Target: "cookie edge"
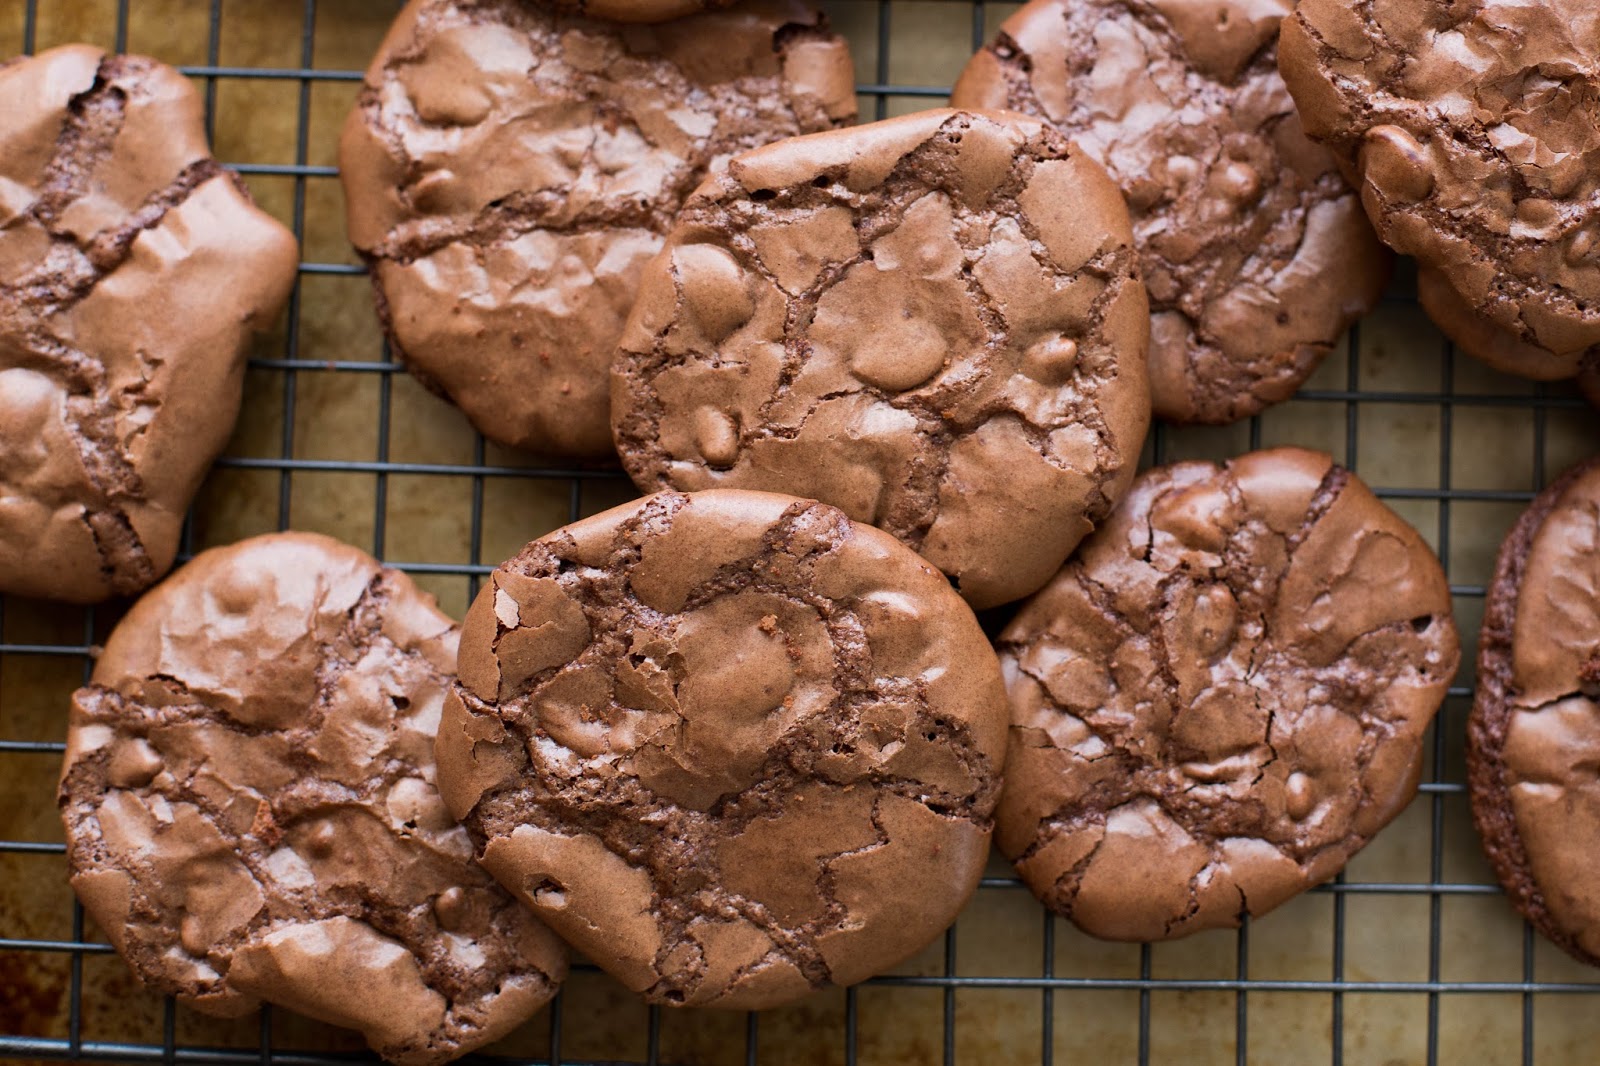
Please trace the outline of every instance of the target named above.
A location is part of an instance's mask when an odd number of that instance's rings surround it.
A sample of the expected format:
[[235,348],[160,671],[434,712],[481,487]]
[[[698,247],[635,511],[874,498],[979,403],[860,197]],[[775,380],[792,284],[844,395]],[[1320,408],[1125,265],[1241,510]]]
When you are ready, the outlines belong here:
[[1532,875],[1525,845],[1512,810],[1503,756],[1511,714],[1511,676],[1515,617],[1529,554],[1541,528],[1572,486],[1588,474],[1600,470],[1600,456],[1583,461],[1563,473],[1534,499],[1505,537],[1498,554],[1493,579],[1488,589],[1479,643],[1474,702],[1468,717],[1466,736],[1467,785],[1474,827],[1485,855],[1512,905],[1538,932],[1579,961],[1600,966],[1600,959],[1580,948],[1576,936],[1559,927],[1547,908],[1543,891]]

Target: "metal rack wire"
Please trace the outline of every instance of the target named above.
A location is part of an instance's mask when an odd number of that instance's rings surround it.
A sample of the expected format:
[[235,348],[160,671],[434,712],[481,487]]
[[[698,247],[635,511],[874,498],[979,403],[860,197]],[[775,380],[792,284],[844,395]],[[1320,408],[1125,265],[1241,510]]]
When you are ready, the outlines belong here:
[[[1313,892],[1331,898],[1333,917],[1325,978],[1251,977],[1251,925],[1237,931],[1234,973],[1227,977],[1159,974],[1152,947],[1138,949],[1136,974],[1086,976],[1056,972],[1062,926],[1037,909],[1012,876],[985,877],[979,896],[1000,895],[1036,912],[1035,954],[1004,975],[963,974],[956,928],[947,933],[926,971],[879,977],[862,988],[928,990],[939,995],[939,1028],[922,1060],[957,1061],[958,993],[1017,990],[1038,997],[1037,1062],[1057,1062],[1058,1027],[1072,1024],[1080,993],[1115,992],[1137,994],[1137,1028],[1130,1052],[1141,1066],[1154,1061],[1152,1030],[1158,997],[1172,992],[1233,995],[1233,1061],[1264,1061],[1252,1048],[1251,997],[1287,994],[1326,1000],[1332,1009],[1320,1055],[1337,1065],[1360,1058],[1347,1043],[1346,1009],[1353,995],[1415,994],[1426,998],[1424,1057],[1431,1066],[1441,1059],[1441,1004],[1455,997],[1497,995],[1521,997],[1520,1059],[1536,1062],[1535,1004],[1561,996],[1574,1013],[1591,1012],[1600,983],[1539,977],[1539,946],[1530,929],[1522,927],[1520,973],[1508,980],[1449,980],[1444,963],[1442,912],[1449,900],[1498,894],[1493,884],[1445,876],[1446,804],[1465,790],[1450,765],[1459,730],[1436,726],[1419,803],[1426,810],[1428,870],[1424,881],[1339,879]],[[290,527],[295,477],[330,473],[371,476],[374,502],[370,548],[378,557],[414,574],[465,580],[469,596],[490,565],[483,558],[486,486],[498,479],[521,479],[545,492],[565,490],[568,521],[592,511],[591,489],[625,485],[619,470],[521,466],[496,459],[479,436],[466,463],[395,461],[390,452],[396,366],[385,349],[330,361],[302,348],[303,290],[296,285],[282,351],[252,360],[252,369],[281,382],[278,455],[230,455],[218,467],[276,476],[276,528]],[[1464,505],[1525,503],[1558,470],[1546,469],[1553,418],[1567,428],[1584,418],[1582,403],[1566,388],[1463,389],[1453,353],[1444,349],[1436,386],[1372,387],[1374,359],[1355,333],[1342,382],[1323,376],[1296,398],[1300,422],[1270,414],[1221,435],[1155,428],[1145,461],[1163,462],[1199,451],[1236,451],[1301,438],[1298,425],[1342,423],[1342,462],[1361,473],[1364,454],[1363,412],[1382,410],[1436,420],[1437,469],[1421,464],[1405,484],[1379,484],[1376,491],[1395,505],[1437,508],[1432,540],[1449,567],[1456,516]],[[0,909],[0,963],[56,955],[70,960],[64,1036],[0,1030],[0,1058],[315,1065],[349,1060],[349,1053],[280,1045],[271,1010],[263,1011],[255,1047],[215,1047],[179,1042],[178,1010],[164,1002],[159,1042],[98,1039],[85,1025],[85,962],[112,949],[86,934],[83,912],[63,881],[56,896],[72,917],[67,939],[19,935]],[[286,82],[296,86],[294,148],[290,160],[231,164],[242,174],[293,181],[289,221],[302,241],[307,235],[309,181],[335,177],[335,168],[311,164],[311,96],[318,83],[358,81],[359,71],[318,67],[318,0],[274,0],[301,6],[298,66],[228,66],[221,63],[224,20],[239,4],[210,2],[205,63],[180,68],[203,83],[208,131],[216,134],[219,86],[250,79]],[[991,33],[1001,5],[975,0],[836,0],[844,21],[870,30],[863,117],[885,117],[893,105],[939,103],[948,86],[893,81],[896,16],[925,14],[926,8],[970,8],[970,46],[977,49]],[[311,372],[377,377],[376,451],[371,461],[302,457],[296,438],[299,375]],[[402,477],[466,479],[470,484],[469,552],[465,561],[395,558],[388,550],[391,479]],[[1354,975],[1348,959],[1349,901],[1374,897],[1424,899],[1428,903],[1426,978],[1388,981]],[[1462,420],[1514,416],[1531,417],[1531,469],[1523,487],[1461,486]],[[83,610],[80,639],[43,642],[9,639],[7,621],[25,617],[38,606],[0,600],[0,678],[8,665],[44,658],[80,661],[86,679],[94,646],[114,621],[115,607]],[[845,1066],[870,1059],[860,1036],[869,1018],[861,990],[850,989],[825,1036]],[[567,1053],[576,1031],[561,996],[547,1015],[548,1038],[535,1056],[490,1058],[502,1062],[580,1063]],[[0,777],[21,760],[54,760],[64,748],[59,740],[10,739],[5,733],[14,715],[0,702]],[[4,810],[0,810],[0,855],[26,878],[28,858],[63,854],[59,841],[11,838]],[[763,1017],[751,1013],[743,1024],[743,1062],[784,1059],[783,1047],[763,1038]],[[663,1013],[652,1007],[644,1017],[643,1063],[663,1063]],[[22,20],[22,51],[32,52],[37,42],[42,0],[11,0]],[[136,0],[99,3],[114,20],[113,43],[124,50]],[[361,274],[361,267],[336,262],[303,262],[300,278]],[[1472,689],[1457,685],[1441,721],[1459,723]],[[1452,591],[1469,612],[1484,593],[1483,585],[1454,581]],[[1386,298],[1390,305],[1410,305],[1410,285],[1402,278]],[[43,789],[21,801],[35,810],[53,807],[53,796]],[[0,984],[0,1019],[9,995],[21,999],[26,988]],[[197,546],[192,517],[183,541],[185,555]]]

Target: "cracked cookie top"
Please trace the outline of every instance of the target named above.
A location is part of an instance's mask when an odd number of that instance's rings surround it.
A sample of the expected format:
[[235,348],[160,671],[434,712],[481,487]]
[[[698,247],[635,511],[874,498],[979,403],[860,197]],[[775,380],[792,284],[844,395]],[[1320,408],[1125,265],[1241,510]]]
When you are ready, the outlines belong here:
[[1304,0],[1282,28],[1281,67],[1311,136],[1329,145],[1359,182],[1363,202],[1385,243],[1417,258],[1423,270],[1419,294],[1430,315],[1464,350],[1508,372],[1544,379],[1573,377],[1585,355],[1600,345],[1600,8],[1591,0]]
[[248,338],[274,320],[293,283],[298,254],[293,234],[254,206],[241,182],[208,154],[199,96],[180,73],[152,60],[73,45],[0,64],[0,592],[86,603],[138,592],[165,574],[175,557],[184,514],[206,471],[229,437],[238,412]]
[[1588,860],[1600,843],[1600,792],[1594,769],[1600,758],[1600,475],[1600,460],[1590,460],[1570,470],[1535,499],[1504,541],[1487,599],[1478,660],[1478,690],[1467,733],[1467,769],[1474,819],[1496,874],[1515,905],[1541,933],[1582,961],[1600,965],[1600,895]]
[[1123,198],[1098,164],[1037,119],[995,113],[937,110],[779,143],[737,157],[689,199],[661,254],[646,270],[613,373],[613,427],[624,464],[641,489],[750,488],[812,495],[894,535],[957,581],[968,601],[981,608],[1020,598],[1043,585],[1084,535],[1104,518],[1132,477],[1150,416],[1145,364],[1149,317]]
[[954,88],[952,106],[1007,108],[1043,117],[1103,164],[1127,195],[1152,310],[1150,370],[1155,415],[1176,422],[1230,423],[1287,398],[1311,374],[1349,325],[1375,305],[1388,275],[1388,258],[1329,152],[1307,141],[1276,64],[1277,27],[1293,0],[1034,0],[1001,24],[996,40],[973,57]]
[[414,0],[400,14],[367,73],[365,85],[344,129],[340,152],[350,237],[372,271],[380,315],[395,349],[418,379],[458,404],[480,431],[501,443],[542,452],[584,456],[609,455],[606,376],[644,264],[655,255],[678,207],[706,175],[733,154],[783,137],[849,123],[856,109],[849,47],[815,10],[795,0],[759,0],[654,26],[619,26],[558,14],[522,0]]
[[60,795],[73,885],[88,912],[145,984],[210,1013],[238,1016],[268,1001],[360,1031],[386,1059],[409,1066],[440,1063],[504,1035],[549,1000],[566,971],[565,951],[556,938],[473,862],[470,836],[449,815],[434,782],[433,739],[454,668],[458,630],[407,577],[334,540],[307,534],[278,534],[203,553],[136,604],[110,637],[89,685],[74,695]]
[[653,1002],[753,1009],[783,1004],[821,987],[856,983],[909,957],[949,926],[976,886],[986,859],[1005,739],[1005,697],[995,656],[972,614],[939,573],[892,538],[820,503],[759,492],[715,490],[693,494],[661,493],[563,528],[532,544],[492,574],[463,624],[459,683],[447,702],[437,741],[441,793],[479,842],[482,865],[585,955]]
[[997,842],[1041,901],[1091,934],[1113,939],[1155,941],[1239,923],[1242,915],[1260,915],[1332,875],[1410,801],[1420,774],[1422,738],[1456,672],[1460,651],[1445,574],[1426,542],[1354,476],[1319,453],[1282,449],[1248,454],[1223,466],[1191,461],[1145,472],[1109,522],[1005,630],[998,644],[1012,708],[1006,791],[997,815]]

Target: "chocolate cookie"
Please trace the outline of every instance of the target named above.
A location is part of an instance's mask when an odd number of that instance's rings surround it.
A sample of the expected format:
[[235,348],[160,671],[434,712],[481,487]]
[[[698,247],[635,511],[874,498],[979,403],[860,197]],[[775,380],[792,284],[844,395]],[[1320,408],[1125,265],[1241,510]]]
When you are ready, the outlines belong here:
[[74,695],[60,795],[73,886],[91,915],[144,983],[211,1014],[238,1016],[267,1001],[361,1031],[373,1049],[397,1064],[438,1064],[506,1034],[551,998],[567,967],[560,942],[472,861],[472,841],[446,810],[434,783],[433,738],[454,667],[458,631],[408,578],[352,548],[320,536],[281,533],[206,552],[137,603],[108,640],[89,685]]
[[1375,306],[1388,275],[1389,259],[1330,154],[1307,141],[1276,65],[1277,24],[1294,6],[1290,0],[1035,0],[1004,21],[994,43],[975,54],[954,88],[953,106],[1004,107],[1043,117],[1106,166],[1127,195],[1152,311],[1150,378],[1154,413],[1173,422],[1227,423],[1290,397],[1353,322]]
[[172,565],[185,513],[207,469],[230,435],[238,413],[248,339],[275,319],[294,280],[298,255],[294,235],[254,206],[242,183],[208,154],[199,96],[179,72],[151,60],[74,44],[0,65],[0,592],[86,603],[137,592],[160,578]]
[[716,490],[690,495],[660,493],[553,532],[495,571],[463,623],[459,685],[446,705],[437,743],[441,793],[478,840],[482,865],[584,954],[651,1002],[753,1009],[786,1003],[820,987],[858,983],[918,951],[949,925],[976,887],[985,862],[1004,746],[1006,705],[997,662],[973,616],[939,573],[893,539],[823,504],[765,493]]
[[1544,935],[1577,958],[1600,966],[1600,892],[1587,861],[1600,843],[1600,791],[1593,771],[1600,749],[1600,597],[1594,576],[1600,564],[1600,460],[1589,460],[1568,472],[1536,498],[1505,539],[1488,595],[1479,648],[1477,693],[1467,732],[1467,770],[1473,817],[1495,872],[1517,909]]
[[551,6],[591,18],[627,23],[668,21],[701,11],[729,6],[735,0],[543,0]]
[[969,602],[981,608],[1021,597],[1043,585],[1084,535],[1106,516],[1132,476],[1148,423],[1148,311],[1122,197],[1098,165],[1037,119],[939,109],[852,129],[781,142],[736,158],[689,199],[662,255],[648,267],[613,370],[613,415],[618,451],[641,489],[756,488],[814,496],[895,535],[956,580]]
[[1311,136],[1329,145],[1359,182],[1363,202],[1385,243],[1421,261],[1423,306],[1462,349],[1506,371],[1543,379],[1574,376],[1585,353],[1600,343],[1600,226],[1591,204],[1600,188],[1600,74],[1600,8],[1584,0],[1304,0],[1283,26],[1281,67]]
[[1041,901],[1091,934],[1112,939],[1155,941],[1238,924],[1244,914],[1260,915],[1334,874],[1411,800],[1418,784],[1422,736],[1445,695],[1460,658],[1449,589],[1439,562],[1416,532],[1327,456],[1292,448],[1248,454],[1225,465],[1190,461],[1145,472],[1113,516],[1045,590],[1027,604],[998,641],[1013,711],[1005,793],[997,813],[997,842]]
[[340,152],[351,240],[371,267],[380,315],[397,353],[425,384],[456,402],[484,435],[511,446],[577,456],[609,454],[606,374],[645,263],[656,253],[677,209],[706,173],[736,152],[796,133],[852,122],[856,108],[849,48],[816,11],[795,0],[761,0],[652,27],[624,27],[554,14],[524,0],[412,0],[389,32],[344,131]]

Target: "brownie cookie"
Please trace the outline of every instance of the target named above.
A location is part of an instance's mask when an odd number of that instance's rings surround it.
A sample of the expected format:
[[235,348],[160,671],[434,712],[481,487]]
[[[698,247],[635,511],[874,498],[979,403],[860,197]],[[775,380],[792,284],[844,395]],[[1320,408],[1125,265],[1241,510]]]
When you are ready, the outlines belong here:
[[1106,525],[1003,632],[999,644],[1012,707],[1006,791],[997,813],[997,842],[1041,901],[1096,937],[1147,941],[1178,937],[1260,915],[1334,874],[1411,800],[1419,779],[1423,738],[1460,660],[1449,589],[1440,563],[1420,537],[1354,476],[1319,453],[1280,448],[1248,455],[1224,465],[1190,461],[1145,472]]
[[1537,497],[1510,532],[1501,549],[1487,601],[1479,648],[1476,701],[1467,728],[1467,773],[1474,820],[1496,874],[1516,907],[1541,933],[1581,961],[1600,966],[1600,892],[1588,861],[1600,844],[1600,790],[1593,771],[1600,752],[1600,596],[1594,576],[1600,563],[1600,460],[1590,460],[1569,471]]
[[856,108],[849,48],[816,11],[795,0],[760,0],[655,26],[624,27],[559,15],[522,0],[412,0],[389,32],[344,131],[340,152],[351,240],[370,265],[381,319],[398,355],[426,385],[457,403],[483,434],[506,445],[579,457],[610,453],[606,375],[644,264],[656,253],[677,209],[706,173],[736,152],[794,134],[852,122]]
[[73,45],[0,64],[0,592],[86,603],[138,592],[161,577],[173,562],[185,513],[209,465],[232,433],[240,401],[247,343],[276,317],[292,286],[299,254],[292,233],[254,206],[242,183],[209,156],[199,97],[184,76],[152,60]]
[[1587,0],[1304,0],[1284,25],[1280,54],[1283,73],[1312,137],[1329,145],[1359,183],[1363,202],[1384,241],[1421,262],[1423,305],[1460,348],[1505,371],[1542,379],[1570,377],[1600,340],[1600,229],[1592,205],[1600,186],[1600,7]]
[[644,23],[668,21],[701,11],[729,6],[735,0],[542,0],[548,5],[577,15],[626,23]]
[[918,951],[951,923],[978,883],[986,859],[1005,740],[1006,703],[997,662],[973,615],[938,572],[890,537],[823,504],[765,493],[717,490],[689,495],[665,492],[573,524],[538,540],[494,572],[463,623],[459,685],[446,705],[437,743],[441,793],[479,841],[481,863],[576,948],[651,1002],[755,1009],[790,1002],[819,987],[858,983]]
[[975,55],[954,88],[953,106],[1004,107],[1043,117],[1106,166],[1127,195],[1152,310],[1150,377],[1154,413],[1172,422],[1227,423],[1288,398],[1310,375],[1352,322],[1375,306],[1388,275],[1389,259],[1329,152],[1307,141],[1276,65],[1276,31],[1293,0],[1034,0],[1003,23],[995,42]]
[[779,143],[739,156],[690,198],[661,255],[648,267],[613,370],[613,415],[618,451],[641,489],[755,488],[814,496],[895,535],[953,578],[970,603],[981,608],[1019,598],[1043,585],[1084,535],[1104,518],[1131,479],[1150,415],[1145,363],[1149,320],[1123,198],[1099,166],[1050,127],[1023,116],[939,110]]
[[446,810],[434,783],[433,738],[455,666],[458,630],[407,577],[338,542],[307,534],[278,534],[206,552],[137,603],[106,643],[90,684],[74,695],[60,795],[73,885],[86,909],[144,983],[209,1013],[233,1017],[270,1002],[359,1031],[383,1057],[405,1065],[443,1062],[510,1032],[553,995],[566,970],[565,952],[555,937],[472,861],[473,842]]

